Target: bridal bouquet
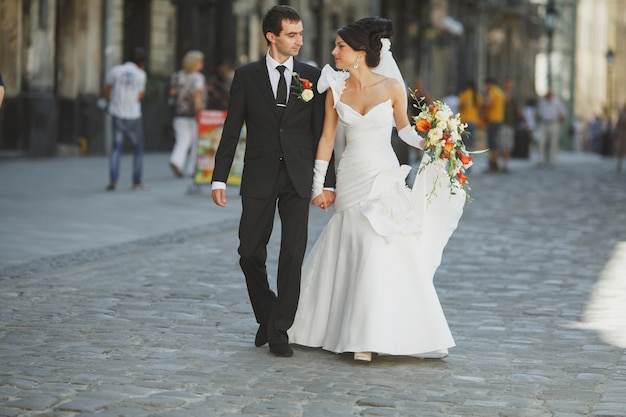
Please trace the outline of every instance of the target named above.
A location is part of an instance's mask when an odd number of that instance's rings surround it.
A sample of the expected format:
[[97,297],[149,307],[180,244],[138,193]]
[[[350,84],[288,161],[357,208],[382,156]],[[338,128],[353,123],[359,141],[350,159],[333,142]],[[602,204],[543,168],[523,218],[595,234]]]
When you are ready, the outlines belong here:
[[[439,100],[428,106],[425,102],[423,97],[417,99],[415,91],[411,91],[411,96],[416,102],[412,105],[420,110],[419,114],[413,117],[414,127],[420,137],[425,139],[424,152],[431,158],[424,166],[434,162],[441,161],[447,172],[450,183],[451,194],[460,189],[465,190],[469,200],[469,183],[465,172],[473,163],[471,154],[466,149],[463,140],[463,136],[469,136],[469,132],[464,129],[468,126],[461,122],[459,113],[453,114],[449,106]],[[434,187],[430,194],[436,193]]]

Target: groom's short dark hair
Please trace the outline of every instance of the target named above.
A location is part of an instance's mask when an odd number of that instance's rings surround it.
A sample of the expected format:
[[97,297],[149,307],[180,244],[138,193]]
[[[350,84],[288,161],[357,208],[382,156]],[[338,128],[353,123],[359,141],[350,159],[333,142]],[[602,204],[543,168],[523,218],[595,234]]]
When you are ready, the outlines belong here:
[[266,39],[267,45],[271,44],[265,35],[269,32],[279,36],[282,29],[282,23],[284,19],[290,22],[300,22],[301,18],[297,11],[290,6],[284,5],[276,5],[269,10],[263,18],[262,27],[263,33]]

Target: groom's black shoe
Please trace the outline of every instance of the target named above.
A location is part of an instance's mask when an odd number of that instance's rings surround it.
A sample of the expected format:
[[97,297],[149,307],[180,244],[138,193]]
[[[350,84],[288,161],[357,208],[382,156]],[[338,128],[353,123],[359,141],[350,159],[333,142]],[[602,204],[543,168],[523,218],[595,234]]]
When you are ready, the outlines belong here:
[[293,356],[293,351],[289,346],[287,343],[282,343],[278,344],[270,345],[270,352],[276,356],[281,357],[289,357]]
[[264,345],[268,342],[267,331],[267,326],[265,325],[259,325],[258,331],[257,331],[255,339],[255,343],[254,341],[256,347],[260,347]]

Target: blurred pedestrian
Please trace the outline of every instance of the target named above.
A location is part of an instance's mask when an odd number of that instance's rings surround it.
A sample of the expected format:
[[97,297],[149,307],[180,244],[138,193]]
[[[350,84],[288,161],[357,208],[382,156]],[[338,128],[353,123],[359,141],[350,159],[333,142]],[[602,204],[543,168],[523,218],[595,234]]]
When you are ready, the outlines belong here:
[[501,171],[505,173],[509,173],[508,165],[515,142],[515,136],[518,123],[522,116],[521,111],[515,98],[513,92],[514,83],[512,79],[506,78],[503,84],[504,102],[504,118],[498,136],[498,152],[502,160]]
[[440,100],[448,106],[454,115],[455,115],[460,112],[459,111],[459,98],[457,94],[455,92],[453,88],[449,88],[446,95]]
[[132,184],[134,190],[147,190],[149,187],[142,183],[144,138],[143,133],[141,103],[145,93],[146,75],[144,68],[146,54],[144,48],[135,48],[132,53],[131,59],[123,64],[116,65],[107,74],[104,94],[108,104],[108,111],[112,116],[112,125],[113,143],[110,158],[110,182],[106,188],[109,192],[115,190],[119,175],[121,154],[124,138],[129,138],[133,147],[133,163]]
[[1,72],[0,74],[0,106],[1,108],[5,92],[5,86],[3,80]]
[[544,167],[546,166],[552,168],[555,166],[555,161],[559,146],[559,139],[561,123],[565,119],[566,111],[559,97],[555,96],[552,91],[548,91],[546,95],[539,101],[538,108],[538,112],[541,128],[541,134],[539,148],[539,166]]
[[618,120],[615,127],[614,134],[614,149],[616,153],[617,159],[617,171],[618,173],[622,171],[622,165],[624,156],[626,153],[626,102],[619,114]]
[[169,92],[170,97],[175,100],[175,112],[173,120],[173,127],[175,135],[175,143],[170,156],[170,167],[175,176],[183,178],[185,171],[189,177],[194,175],[197,156],[198,134],[198,113],[204,109],[205,97],[205,78],[201,71],[204,65],[204,53],[193,50],[186,53],[182,62],[183,69],[172,75]]
[[497,81],[491,77],[486,78],[486,95],[483,107],[483,115],[487,124],[487,142],[490,153],[489,167],[486,172],[499,172],[498,164],[499,158],[499,134],[504,120],[505,104],[505,97],[501,88],[497,85]]
[[480,123],[480,114],[483,103],[482,97],[477,90],[475,81],[470,80],[466,82],[466,87],[459,95],[459,111],[462,122],[467,124],[466,130],[471,134],[463,136],[466,148],[469,150],[473,150],[473,137]]
[[523,127],[528,133],[530,137],[531,142],[533,146],[537,146],[539,141],[539,137],[537,127],[537,109],[536,107],[537,103],[536,98],[532,97],[527,99],[522,109],[523,123]]
[[572,121],[570,128],[570,135],[572,139],[573,145],[573,152],[581,152],[584,150],[583,145],[583,125],[579,117],[575,116]]
[[588,150],[594,153],[600,153],[602,139],[604,132],[604,124],[602,118],[597,114],[593,114],[590,121],[588,123],[586,129],[586,138]]
[[613,127],[611,115],[609,108],[605,108],[603,113],[603,131],[601,139],[600,150],[600,154],[604,156],[609,156],[613,155],[614,151],[613,134]]
[[233,76],[233,70],[231,65],[225,62],[224,62],[212,71],[207,78],[206,86],[207,92],[207,108],[215,110],[227,110],[229,99],[229,92]]

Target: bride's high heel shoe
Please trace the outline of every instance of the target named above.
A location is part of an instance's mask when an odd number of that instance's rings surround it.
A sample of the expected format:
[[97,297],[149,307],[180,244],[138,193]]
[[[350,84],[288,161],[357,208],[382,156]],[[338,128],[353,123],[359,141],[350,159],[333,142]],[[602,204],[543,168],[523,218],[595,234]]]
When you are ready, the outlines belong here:
[[370,352],[355,352],[354,355],[354,360],[356,360],[370,362],[372,357],[372,353]]

